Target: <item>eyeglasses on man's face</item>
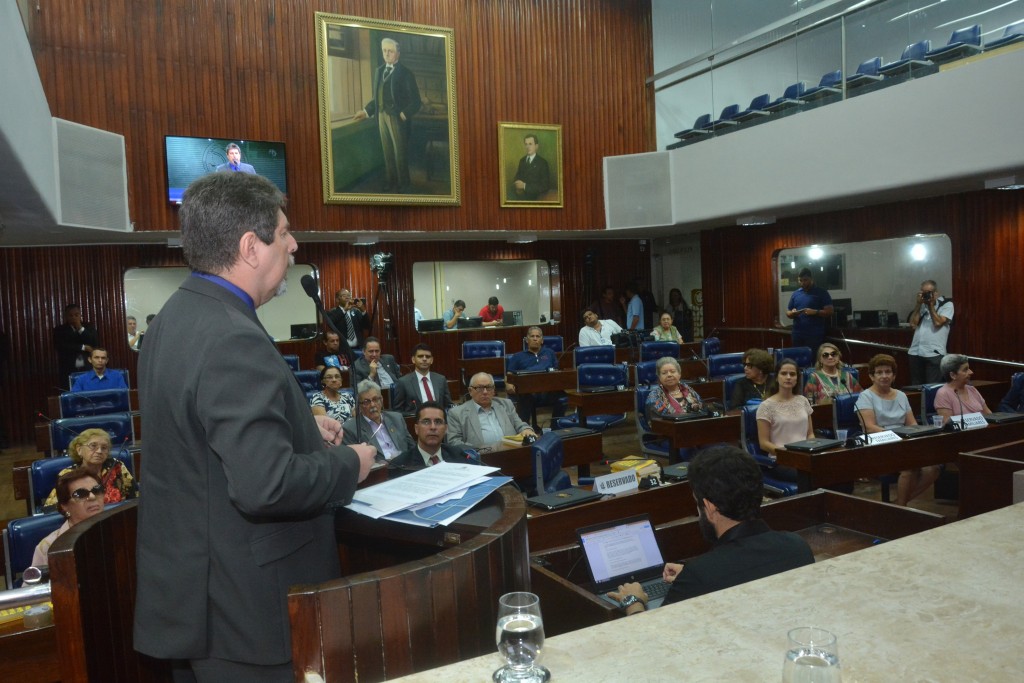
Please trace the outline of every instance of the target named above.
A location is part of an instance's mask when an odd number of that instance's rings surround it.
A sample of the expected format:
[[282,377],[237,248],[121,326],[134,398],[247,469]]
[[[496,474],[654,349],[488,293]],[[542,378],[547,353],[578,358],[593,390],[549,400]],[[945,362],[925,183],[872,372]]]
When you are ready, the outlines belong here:
[[495,385],[491,384],[492,385],[481,385],[477,386],[471,385],[470,389],[482,392],[493,392],[495,389]]
[[362,406],[369,406],[375,404],[382,404],[383,400],[382,396],[376,396],[374,397],[360,400],[359,404]]
[[104,487],[98,484],[90,489],[82,488],[77,489],[71,493],[71,498],[77,500],[86,500],[92,495],[96,496],[98,499],[104,495]]

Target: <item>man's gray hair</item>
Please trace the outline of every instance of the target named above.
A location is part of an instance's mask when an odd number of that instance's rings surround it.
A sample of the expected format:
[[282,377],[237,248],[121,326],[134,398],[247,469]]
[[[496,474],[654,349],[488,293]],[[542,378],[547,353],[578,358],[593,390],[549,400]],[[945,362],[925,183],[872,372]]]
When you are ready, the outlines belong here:
[[382,392],[381,386],[369,379],[364,379],[357,384],[357,396],[360,396],[371,391],[375,391],[380,395]]
[[194,271],[211,274],[220,274],[231,268],[239,258],[239,241],[245,233],[251,231],[265,244],[273,243],[278,220],[278,211],[284,207],[284,196],[271,181],[258,175],[243,173],[211,173],[196,180],[185,191],[180,211],[181,243],[185,263]]

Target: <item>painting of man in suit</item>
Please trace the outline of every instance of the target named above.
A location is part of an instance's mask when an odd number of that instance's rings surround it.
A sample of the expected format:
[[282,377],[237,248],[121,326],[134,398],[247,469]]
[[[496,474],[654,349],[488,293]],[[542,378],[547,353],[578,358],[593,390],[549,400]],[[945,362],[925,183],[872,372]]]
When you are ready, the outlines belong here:
[[501,205],[507,207],[561,207],[563,203],[561,188],[561,126],[503,123],[499,123],[499,147],[502,184]]

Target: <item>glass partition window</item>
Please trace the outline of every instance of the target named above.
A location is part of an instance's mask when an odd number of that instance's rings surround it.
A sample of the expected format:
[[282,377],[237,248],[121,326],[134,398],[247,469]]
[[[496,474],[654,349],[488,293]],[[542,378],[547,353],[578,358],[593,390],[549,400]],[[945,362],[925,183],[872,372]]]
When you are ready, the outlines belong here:
[[[305,293],[300,283],[303,275],[317,276],[316,268],[308,264],[295,264],[289,268],[287,277],[288,287],[286,292],[257,309],[257,314],[261,322],[275,341],[313,338],[317,332],[317,314],[314,303]],[[189,275],[190,271],[185,267],[154,267],[150,268],[133,268],[126,271],[124,276],[125,314],[135,318],[138,330],[144,334],[148,326],[147,317],[158,314],[163,305]]]
[[940,294],[953,299],[951,242],[946,234],[933,234],[881,240],[825,245],[811,245],[780,250],[773,256],[778,296],[777,322],[790,325],[785,313],[792,292],[798,288],[797,275],[805,267],[812,271],[816,285],[829,290],[836,311],[835,324],[841,327],[862,319],[861,327],[889,326],[889,313],[897,314],[894,321],[902,326],[906,326],[922,281],[935,280]]
[[551,297],[552,267],[548,262],[540,260],[503,260],[499,261],[460,262],[418,262],[413,265],[413,289],[416,305],[425,319],[443,318],[445,312],[451,310],[455,301],[462,300],[467,305],[463,316],[474,317],[487,305],[489,297],[496,296],[505,312],[521,311],[522,324],[533,324],[551,319]]

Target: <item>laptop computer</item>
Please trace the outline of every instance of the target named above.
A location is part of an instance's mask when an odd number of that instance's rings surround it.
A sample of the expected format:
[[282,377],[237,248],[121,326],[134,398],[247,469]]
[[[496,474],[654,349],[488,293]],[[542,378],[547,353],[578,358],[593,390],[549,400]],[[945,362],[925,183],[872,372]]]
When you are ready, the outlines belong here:
[[676,422],[707,418],[711,416],[710,412],[705,410],[696,411],[674,414],[656,415],[657,418],[669,421]]
[[470,329],[483,327],[483,318],[479,316],[473,316],[475,317],[459,318],[456,325],[456,329]]
[[617,590],[619,585],[629,582],[639,582],[649,597],[647,608],[652,609],[661,605],[670,585],[662,580],[664,561],[654,533],[654,528],[647,514],[577,529],[577,534],[593,583],[593,593],[613,604],[619,604],[605,595],[608,591]]
[[783,445],[785,449],[794,451],[803,452],[814,453],[842,446],[844,442],[838,439],[817,438],[813,438]]
[[442,331],[444,328],[444,320],[441,318],[435,318],[431,319],[424,319],[419,322],[418,329],[419,332],[427,332]]
[[1010,412],[994,412],[983,416],[989,424],[1000,424],[1018,421],[1024,419],[1024,413]]
[[529,504],[549,510],[555,510],[598,499],[602,497],[601,493],[586,489],[572,487],[554,492],[528,498],[526,499]]
[[613,385],[606,386],[591,386],[579,387],[579,393],[608,393],[622,390],[619,386]]
[[907,439],[936,434],[942,432],[942,427],[928,424],[926,425],[920,424],[918,425],[903,426],[893,428],[892,431],[903,439]]

